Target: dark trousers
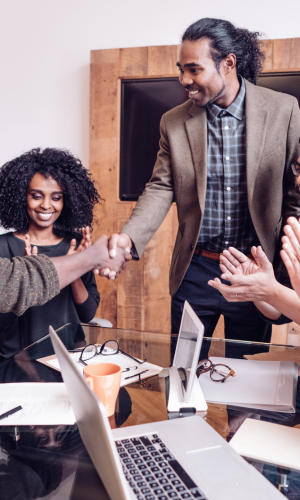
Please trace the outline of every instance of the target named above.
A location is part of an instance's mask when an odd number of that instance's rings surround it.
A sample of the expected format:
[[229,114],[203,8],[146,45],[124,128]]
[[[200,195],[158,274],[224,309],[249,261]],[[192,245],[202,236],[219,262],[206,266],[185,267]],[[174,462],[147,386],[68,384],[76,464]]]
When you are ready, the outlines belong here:
[[[207,282],[216,277],[220,278],[221,272],[218,261],[214,260],[194,254],[192,260],[181,285],[172,299],[171,311],[172,329],[172,333],[178,333],[184,302],[186,299],[204,324],[206,337],[211,337],[221,314],[224,316],[225,332],[225,338],[230,339],[245,340],[259,342],[270,342],[272,329],[272,325],[263,320],[252,302],[229,302],[216,290],[208,285]],[[223,281],[223,283],[228,284],[228,282]]]

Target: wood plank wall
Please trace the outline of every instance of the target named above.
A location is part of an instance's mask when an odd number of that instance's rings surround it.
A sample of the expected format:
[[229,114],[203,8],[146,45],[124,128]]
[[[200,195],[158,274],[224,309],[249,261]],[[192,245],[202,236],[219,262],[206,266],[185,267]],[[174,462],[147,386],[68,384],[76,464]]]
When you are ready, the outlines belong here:
[[[135,203],[120,201],[119,196],[120,91],[121,78],[144,77],[177,76],[176,62],[178,58],[179,45],[101,50],[91,51],[90,110],[90,170],[97,182],[97,186],[101,195],[105,200],[95,213],[98,221],[94,226],[93,238],[119,231],[132,212]],[[130,262],[125,270],[116,281],[109,281],[103,278],[97,278],[97,283],[101,296],[101,300],[97,315],[111,321],[115,327],[137,330],[159,332],[170,332],[170,299],[168,291],[168,282],[170,262],[177,229],[177,212],[174,204],[162,225],[148,245],[140,262]],[[264,71],[289,70],[300,70],[300,38],[295,39],[267,40],[262,43],[266,56],[264,63]]]

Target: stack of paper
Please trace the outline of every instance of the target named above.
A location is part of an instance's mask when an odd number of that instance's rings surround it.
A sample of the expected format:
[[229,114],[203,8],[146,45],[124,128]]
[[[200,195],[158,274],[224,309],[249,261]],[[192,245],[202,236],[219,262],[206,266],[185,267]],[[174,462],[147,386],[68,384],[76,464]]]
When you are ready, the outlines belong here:
[[[152,377],[160,373],[163,367],[146,362],[140,364],[133,359],[120,353],[117,354],[109,356],[100,355],[92,358],[86,363],[88,364],[111,363],[120,366],[122,370],[121,383],[121,387],[131,384],[139,380],[139,373],[141,379]],[[38,359],[38,361],[59,371],[61,370],[56,355],[47,357]],[[74,361],[79,371],[83,374],[84,365],[79,360],[81,352],[71,353],[69,354]]]
[[73,425],[76,421],[66,390],[64,383],[8,383],[4,384],[0,384],[0,415],[20,405],[23,406],[21,410],[0,421],[0,426],[5,425],[12,425],[16,426],[21,425]]
[[295,362],[287,361],[265,361],[212,357],[211,360],[213,364],[225,364],[235,371],[236,377],[230,377],[224,382],[215,382],[211,380],[209,371],[201,375],[198,380],[202,389],[206,401],[241,407],[274,411],[294,413],[295,411],[297,382],[298,380],[298,366]]

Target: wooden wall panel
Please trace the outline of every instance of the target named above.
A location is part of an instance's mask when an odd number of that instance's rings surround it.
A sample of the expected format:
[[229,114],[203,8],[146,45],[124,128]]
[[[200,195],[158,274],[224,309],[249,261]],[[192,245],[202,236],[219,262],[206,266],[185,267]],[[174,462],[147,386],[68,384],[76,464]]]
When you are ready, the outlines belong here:
[[[145,47],[92,51],[91,56],[90,121],[90,169],[98,184],[99,192],[106,201],[95,211],[99,221],[95,226],[93,238],[105,233],[108,235],[119,230],[130,216],[135,203],[121,202],[119,198],[119,149],[120,127],[120,86],[121,78],[173,75],[178,76],[176,64],[179,54],[180,44],[171,46]],[[128,263],[127,268],[116,281],[109,281],[103,278],[96,278],[101,297],[101,302],[96,316],[107,318],[119,328],[157,332],[170,332],[170,302],[168,282],[172,251],[175,242],[178,226],[176,205],[173,205],[163,224],[149,243],[141,261]],[[262,45],[266,55],[263,67],[264,72],[300,68],[300,38],[281,40],[263,40]]]

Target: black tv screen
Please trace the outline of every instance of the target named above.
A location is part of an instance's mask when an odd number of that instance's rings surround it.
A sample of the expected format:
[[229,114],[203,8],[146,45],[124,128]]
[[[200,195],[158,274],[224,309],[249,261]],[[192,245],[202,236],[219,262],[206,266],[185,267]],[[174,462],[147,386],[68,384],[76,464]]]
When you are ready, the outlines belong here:
[[[159,147],[160,134],[159,129],[160,120],[163,114],[172,108],[185,102],[188,98],[188,94],[180,83],[177,77],[165,77],[165,78],[121,80],[121,130],[120,165],[120,200],[136,201],[144,189],[151,176]],[[273,90],[290,94],[296,97],[300,106],[300,72],[284,73],[263,73],[258,80],[258,85],[269,88]]]

